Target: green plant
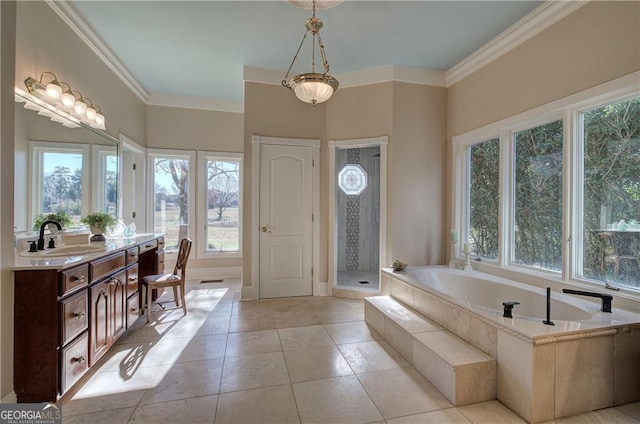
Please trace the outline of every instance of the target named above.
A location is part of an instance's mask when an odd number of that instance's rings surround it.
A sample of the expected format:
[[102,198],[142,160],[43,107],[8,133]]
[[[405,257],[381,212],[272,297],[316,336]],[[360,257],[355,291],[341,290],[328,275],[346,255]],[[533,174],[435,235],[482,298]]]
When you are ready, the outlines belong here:
[[43,223],[50,220],[58,222],[63,228],[72,224],[72,220],[70,216],[67,212],[63,211],[58,212],[42,214],[38,215],[34,220],[34,224],[33,229],[38,231]]
[[83,218],[81,222],[93,227],[100,229],[104,233],[106,232],[107,228],[116,224],[115,218],[109,214],[105,213],[95,212],[97,213],[92,213]]

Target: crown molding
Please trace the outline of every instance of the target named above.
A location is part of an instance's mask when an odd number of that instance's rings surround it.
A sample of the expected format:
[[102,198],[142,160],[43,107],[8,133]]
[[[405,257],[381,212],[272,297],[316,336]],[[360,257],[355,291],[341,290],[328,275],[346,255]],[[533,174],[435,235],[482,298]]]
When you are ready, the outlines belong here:
[[[442,87],[446,87],[445,73],[426,69],[391,65],[363,70],[332,75],[340,82],[339,88],[346,88],[391,81],[398,81],[424,85],[429,85]],[[286,72],[267,69],[245,66],[243,70],[243,79],[246,81],[278,85],[280,85]]]
[[149,93],[147,104],[149,105],[197,109],[239,113],[243,113],[244,109],[243,102],[217,99],[208,97],[184,96],[159,93]]
[[460,81],[496,59],[510,51],[588,3],[591,0],[572,0],[568,1],[554,0],[546,0],[543,4],[531,12],[473,53],[451,68],[446,73],[446,83],[448,87]]
[[87,45],[143,102],[147,103],[149,95],[143,87],[124,65],[95,32],[91,26],[87,24],[83,16],[77,12],[70,2],[64,1],[44,0],[81,39]]

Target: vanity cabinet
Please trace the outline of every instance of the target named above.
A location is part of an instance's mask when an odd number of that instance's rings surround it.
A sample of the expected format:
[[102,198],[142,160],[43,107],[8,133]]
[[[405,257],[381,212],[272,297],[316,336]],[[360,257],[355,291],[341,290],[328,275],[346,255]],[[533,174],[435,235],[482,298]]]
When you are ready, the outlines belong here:
[[14,388],[19,402],[47,402],[56,401],[85,375],[126,331],[140,315],[139,277],[156,273],[164,265],[158,262],[158,237],[154,236],[151,240],[146,239],[140,242],[107,252],[100,256],[93,255],[86,261],[58,267],[47,266],[43,268],[22,266],[14,270],[15,282],[14,323]]

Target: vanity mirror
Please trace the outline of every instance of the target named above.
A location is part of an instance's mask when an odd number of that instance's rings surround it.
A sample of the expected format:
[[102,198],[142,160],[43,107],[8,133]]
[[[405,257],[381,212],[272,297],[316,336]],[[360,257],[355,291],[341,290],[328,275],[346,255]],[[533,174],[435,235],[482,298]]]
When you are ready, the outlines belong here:
[[83,123],[72,128],[65,125],[65,117],[50,110],[43,112],[38,106],[39,99],[24,91],[16,88],[15,121],[15,201],[14,219],[16,231],[31,230],[37,216],[46,213],[65,211],[71,216],[72,224],[79,224],[81,218],[92,212],[106,212],[118,218],[118,140],[104,132]]

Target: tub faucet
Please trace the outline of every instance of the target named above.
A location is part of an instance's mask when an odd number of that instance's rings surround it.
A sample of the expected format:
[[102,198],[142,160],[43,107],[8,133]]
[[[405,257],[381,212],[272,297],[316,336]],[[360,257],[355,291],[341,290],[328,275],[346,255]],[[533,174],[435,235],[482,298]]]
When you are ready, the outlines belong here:
[[44,246],[45,242],[44,237],[44,233],[45,227],[49,224],[55,224],[58,230],[62,230],[61,224],[56,221],[50,220],[47,221],[43,222],[40,227],[39,237],[37,241],[37,250],[44,250]]
[[602,312],[612,313],[612,296],[607,294],[603,294],[594,292],[583,291],[567,289],[563,289],[563,293],[573,294],[578,295],[584,296],[602,298]]
[[503,317],[508,318],[513,318],[512,313],[514,306],[520,304],[520,302],[514,301],[508,301],[502,303],[504,307],[503,316]]

